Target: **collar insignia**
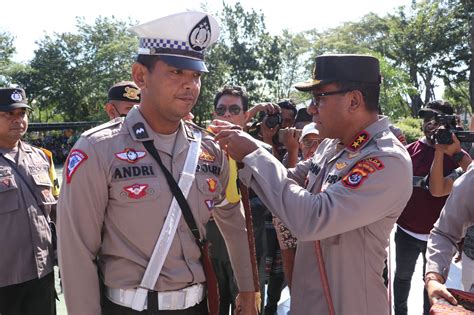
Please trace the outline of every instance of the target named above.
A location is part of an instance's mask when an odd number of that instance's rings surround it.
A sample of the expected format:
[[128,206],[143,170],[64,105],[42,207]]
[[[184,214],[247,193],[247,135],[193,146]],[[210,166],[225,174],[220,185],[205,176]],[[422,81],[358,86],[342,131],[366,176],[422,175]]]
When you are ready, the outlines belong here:
[[190,32],[188,40],[190,45],[193,50],[197,51],[201,51],[205,49],[209,44],[211,40],[211,28],[209,18],[206,16],[198,22]]
[[136,138],[139,139],[144,139],[149,137],[147,132],[145,128],[145,125],[141,122],[134,124],[132,128]]
[[137,151],[131,148],[127,148],[122,152],[116,153],[115,156],[119,159],[125,161],[129,163],[134,163],[145,156],[146,154],[146,152],[142,151]]
[[147,193],[146,188],[148,188],[148,185],[146,184],[135,184],[130,186],[124,187],[124,190],[128,193],[128,197],[134,199],[138,199],[143,197],[146,196]]
[[199,160],[210,162],[214,162],[215,160],[215,156],[210,154],[207,150],[203,149],[201,149],[201,154],[200,152]]
[[138,100],[140,99],[139,96],[140,93],[138,89],[131,87],[125,87],[125,94],[124,92],[123,96],[131,100]]
[[66,178],[66,183],[70,183],[73,175],[78,168],[84,161],[88,159],[88,158],[87,154],[86,154],[80,150],[75,149],[70,152],[70,153],[67,159]]
[[207,181],[208,187],[210,192],[215,192],[217,188],[217,181],[213,178],[208,178]]
[[353,151],[359,150],[368,140],[369,138],[369,134],[365,131],[363,131],[359,133],[351,144],[348,148]]

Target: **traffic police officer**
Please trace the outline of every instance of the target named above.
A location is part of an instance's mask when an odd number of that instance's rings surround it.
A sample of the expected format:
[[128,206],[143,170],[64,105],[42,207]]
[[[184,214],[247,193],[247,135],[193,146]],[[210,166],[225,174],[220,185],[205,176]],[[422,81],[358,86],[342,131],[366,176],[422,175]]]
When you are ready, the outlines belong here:
[[140,91],[136,84],[132,81],[122,81],[115,84],[109,89],[108,94],[108,99],[105,105],[105,110],[111,120],[118,117],[125,117],[134,105],[140,103]]
[[[166,168],[176,182],[190,177],[188,157],[193,156],[193,147],[203,135],[196,157],[195,178],[191,183],[187,199],[199,234],[205,237],[205,226],[212,208],[214,217],[226,241],[240,291],[239,308],[243,314],[256,314],[249,248],[241,245],[248,242],[240,203],[223,203],[229,173],[227,157],[211,137],[182,120],[194,106],[199,95],[201,73],[206,72],[203,51],[218,39],[219,26],[213,16],[200,12],[184,12],[159,19],[131,28],[140,37],[139,54],[132,68],[132,78],[141,91],[141,103],[130,110],[125,120],[115,120],[85,132],[70,153],[64,171],[63,189],[59,200],[58,217],[59,256],[68,314],[135,314],[144,309],[153,314],[207,314],[205,291],[206,279],[201,261],[201,251],[192,232],[183,218],[173,221],[174,197],[166,177]],[[161,261],[162,267],[157,279],[148,290],[145,304],[141,299],[149,269],[151,256]],[[164,166],[160,167],[150,149],[143,146],[151,140]],[[101,311],[99,278],[103,280],[105,297]],[[169,246],[169,252],[157,250],[158,255],[151,255],[160,243]],[[169,219],[175,224],[176,232],[167,223]],[[168,239],[169,243],[161,243],[162,236]],[[186,168],[186,176],[181,175]]]
[[[378,103],[380,84],[379,62],[375,57],[359,55],[325,55],[317,57],[312,80],[295,86],[300,90],[312,92],[313,104],[309,109],[321,137],[326,138],[319,146],[313,157],[298,164],[295,169],[288,170],[267,152],[259,148],[251,138],[236,130],[222,130],[216,138],[233,158],[246,164],[239,172],[240,179],[256,192],[269,209],[281,220],[298,239],[291,293],[291,315],[312,314],[358,314],[377,315],[389,313],[389,305],[382,275],[390,233],[395,222],[410,197],[412,175],[410,158],[403,146],[390,131],[388,119],[378,115]],[[223,129],[215,127],[216,131]]]
[[56,202],[53,192],[53,182],[49,176],[51,164],[47,155],[40,149],[32,146],[20,140],[27,130],[28,126],[27,110],[31,109],[27,102],[24,90],[19,88],[0,88],[0,95],[0,254],[0,314],[4,315],[15,314],[56,314],[53,265],[54,255],[51,231],[49,227],[49,215]]

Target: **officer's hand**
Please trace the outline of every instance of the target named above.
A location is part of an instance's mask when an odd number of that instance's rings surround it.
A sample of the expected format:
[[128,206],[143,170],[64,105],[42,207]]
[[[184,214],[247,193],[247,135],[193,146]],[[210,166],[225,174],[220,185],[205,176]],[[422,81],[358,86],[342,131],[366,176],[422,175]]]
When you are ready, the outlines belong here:
[[234,313],[234,315],[257,315],[256,294],[255,292],[240,292],[237,297],[236,300],[236,307]]
[[215,139],[219,144],[222,149],[226,150],[231,157],[238,162],[242,161],[244,157],[258,149],[258,145],[254,139],[248,134],[240,130],[230,130],[217,126],[213,126],[211,130],[219,131]]
[[461,144],[457,137],[456,138],[455,134],[452,134],[452,138],[453,142],[452,144],[435,144],[435,149],[438,150],[442,151],[445,154],[450,156],[454,156],[452,155],[461,151]]
[[285,128],[286,132],[285,132],[283,137],[282,138],[282,143],[289,152],[293,152],[296,151],[297,153],[299,146],[299,141],[298,136],[296,132],[296,128],[292,127],[290,128]]
[[454,305],[456,305],[457,301],[451,294],[447,289],[445,285],[441,283],[436,280],[431,280],[427,282],[426,287],[429,299],[431,304],[433,304],[439,299],[444,299]]
[[216,119],[214,119],[208,127],[209,128],[207,129],[216,134],[220,132],[218,131],[225,130],[242,130],[242,127],[238,125],[233,124],[227,121]]

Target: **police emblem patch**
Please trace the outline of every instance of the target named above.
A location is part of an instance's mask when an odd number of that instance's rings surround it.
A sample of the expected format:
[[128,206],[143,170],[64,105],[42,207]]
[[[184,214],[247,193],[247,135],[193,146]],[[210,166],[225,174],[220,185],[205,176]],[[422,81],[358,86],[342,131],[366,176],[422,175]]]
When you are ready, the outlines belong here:
[[206,16],[198,22],[191,31],[188,38],[189,43],[192,49],[196,51],[201,51],[205,49],[209,44],[211,40],[211,29],[210,22],[208,16]]
[[127,193],[129,198],[135,199],[139,199],[147,195],[147,191],[148,185],[146,184],[135,184],[130,186],[124,187],[124,189]]
[[16,102],[21,102],[23,99],[22,94],[20,92],[16,91],[14,91],[11,95],[11,99]]
[[125,87],[125,94],[124,92],[123,96],[131,100],[138,100],[140,99],[138,95],[140,94],[139,90],[135,88],[129,87]]
[[127,148],[122,152],[116,153],[115,156],[119,159],[125,161],[129,163],[134,163],[145,156],[146,154],[146,152],[142,151],[137,151],[131,148]]
[[210,192],[215,192],[217,188],[217,181],[213,178],[208,178],[207,181],[208,187]]
[[84,161],[88,159],[88,158],[87,154],[86,154],[80,150],[75,149],[70,152],[70,153],[67,159],[66,166],[67,164],[66,173],[66,183],[70,183],[73,175],[78,168]]
[[346,187],[354,189],[360,186],[367,176],[367,173],[365,173],[357,169],[354,169],[342,179],[343,185]]
[[210,154],[207,150],[203,149],[201,149],[201,154],[200,152],[199,160],[210,162],[214,162],[215,158],[215,156]]

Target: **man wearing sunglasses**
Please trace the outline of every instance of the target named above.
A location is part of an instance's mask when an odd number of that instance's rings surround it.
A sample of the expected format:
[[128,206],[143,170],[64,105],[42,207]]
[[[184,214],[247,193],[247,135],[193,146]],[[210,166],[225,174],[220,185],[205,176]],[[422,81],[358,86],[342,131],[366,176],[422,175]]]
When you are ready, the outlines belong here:
[[226,130],[222,127],[215,126],[214,131],[220,131],[216,139],[235,160],[241,161],[246,165],[239,172],[240,179],[258,194],[267,207],[283,222],[298,239],[298,243],[292,280],[291,315],[314,314],[343,314],[376,315],[389,313],[388,295],[381,276],[392,227],[405,206],[412,192],[412,171],[410,158],[405,148],[390,131],[388,117],[379,116],[380,69],[378,59],[363,55],[323,55],[317,57],[312,79],[296,86],[299,90],[313,93],[313,104],[309,109],[321,137],[326,139],[320,144],[312,158],[301,162],[293,169],[288,170],[271,155],[257,146],[251,137],[237,130]]

